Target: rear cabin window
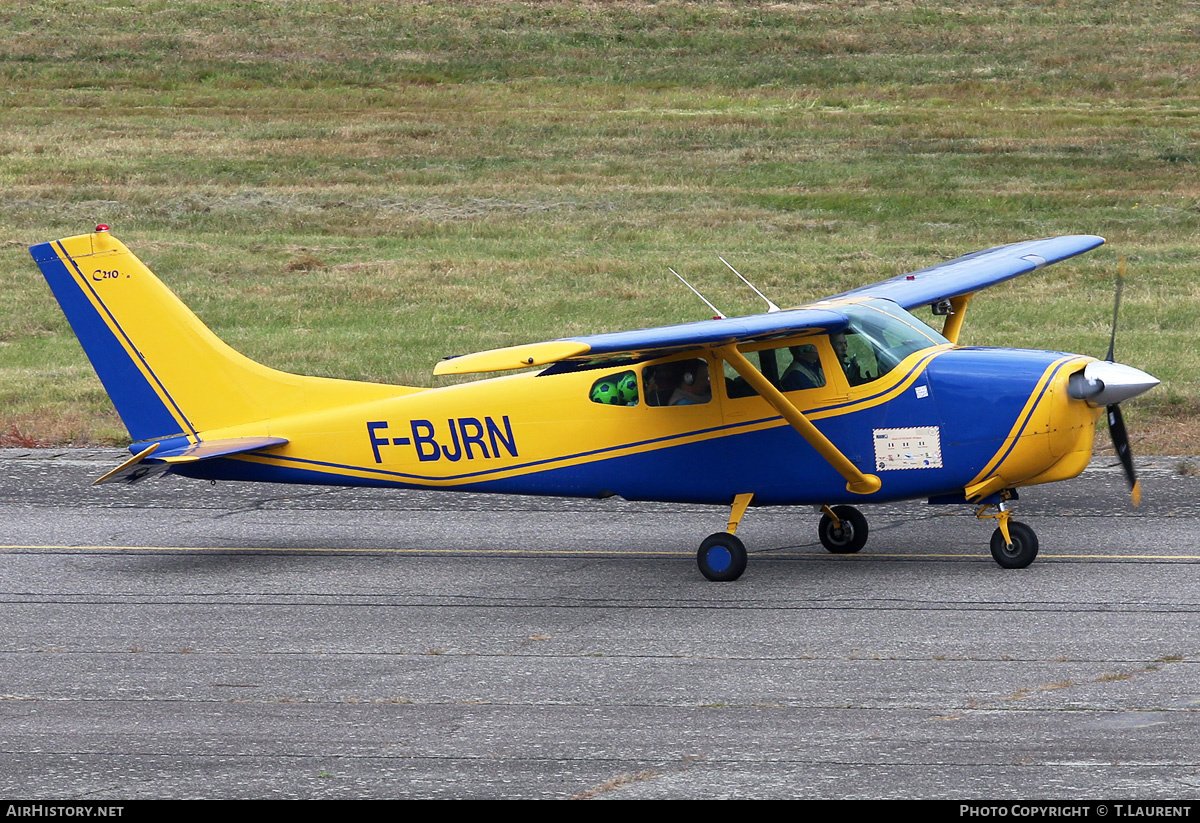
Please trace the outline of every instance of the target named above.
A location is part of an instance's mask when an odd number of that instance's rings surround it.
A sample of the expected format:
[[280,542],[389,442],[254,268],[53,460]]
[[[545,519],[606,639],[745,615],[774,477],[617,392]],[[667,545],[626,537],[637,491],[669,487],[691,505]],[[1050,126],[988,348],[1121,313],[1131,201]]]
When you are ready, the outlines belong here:
[[632,369],[619,373],[607,375],[596,380],[591,387],[589,396],[592,402],[608,405],[623,406],[637,406],[640,399],[637,375]]
[[658,406],[698,405],[710,402],[712,397],[708,363],[702,359],[690,359],[648,366],[642,371],[647,405]]

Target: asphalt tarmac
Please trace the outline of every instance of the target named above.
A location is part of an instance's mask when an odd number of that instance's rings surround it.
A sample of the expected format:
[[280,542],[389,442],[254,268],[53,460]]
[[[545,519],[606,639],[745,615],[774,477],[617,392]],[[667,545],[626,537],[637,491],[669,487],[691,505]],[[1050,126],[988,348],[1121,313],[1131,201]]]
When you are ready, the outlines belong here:
[[723,529],[728,511],[714,507],[198,482],[167,477],[130,487],[87,485],[124,458],[122,451],[0,451],[0,796],[28,799],[247,798],[782,798],[1198,799],[1200,787],[1200,458],[1142,460],[1145,501],[1133,511],[1120,472],[1102,459],[1075,481],[1024,491],[1016,516],[1038,531],[1042,555],[1028,570],[1001,570],[987,552],[994,522],[975,520],[969,507],[910,504],[864,507],[873,531],[862,555],[833,557],[818,544],[812,509],[752,509],[738,531],[752,553],[746,575],[736,583],[710,584],[696,571],[695,550],[705,535]]

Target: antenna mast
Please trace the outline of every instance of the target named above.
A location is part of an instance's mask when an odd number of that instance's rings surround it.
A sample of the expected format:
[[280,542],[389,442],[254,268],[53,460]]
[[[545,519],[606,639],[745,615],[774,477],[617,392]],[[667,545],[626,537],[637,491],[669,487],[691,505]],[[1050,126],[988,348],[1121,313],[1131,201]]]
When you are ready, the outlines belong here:
[[756,287],[742,275],[730,264],[722,257],[718,255],[718,259],[723,263],[748,286],[762,299],[768,304],[768,313],[777,312],[781,309],[768,298]]
[[726,319],[726,315],[718,309],[686,280],[677,272],[669,266],[668,269],[711,309],[716,316],[716,319]]

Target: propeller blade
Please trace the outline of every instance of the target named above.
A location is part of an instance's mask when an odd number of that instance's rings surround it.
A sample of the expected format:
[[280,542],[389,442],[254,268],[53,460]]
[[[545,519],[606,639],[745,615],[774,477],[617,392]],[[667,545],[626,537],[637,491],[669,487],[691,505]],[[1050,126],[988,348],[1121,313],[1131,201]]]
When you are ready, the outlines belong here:
[[1119,261],[1115,290],[1114,311],[1110,341],[1110,345],[1105,360],[1110,362],[1114,361],[1115,340],[1117,329],[1120,303],[1126,268],[1126,259],[1123,254]]
[[1119,405],[1114,404],[1107,406],[1107,411],[1110,433],[1115,450],[1124,470],[1127,479],[1131,487],[1131,498],[1134,508],[1140,504],[1141,496],[1140,482],[1137,477],[1133,462],[1128,436]]

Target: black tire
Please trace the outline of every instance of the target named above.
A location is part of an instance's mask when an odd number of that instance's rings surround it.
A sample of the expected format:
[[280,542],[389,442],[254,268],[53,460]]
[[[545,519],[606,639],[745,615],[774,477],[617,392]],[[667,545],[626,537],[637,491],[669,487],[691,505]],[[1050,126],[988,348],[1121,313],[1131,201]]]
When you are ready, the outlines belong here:
[[697,562],[701,573],[710,581],[723,582],[736,580],[744,573],[747,563],[747,552],[741,540],[734,535],[726,532],[712,534],[702,542],[697,555]]
[[1037,556],[1039,547],[1036,535],[1030,527],[1017,521],[1010,521],[1008,527],[1012,543],[1010,547],[1006,542],[1002,532],[998,527],[994,532],[991,539],[991,553],[996,563],[1004,568],[1015,569],[1028,567]]
[[834,519],[827,514],[823,514],[818,527],[819,538],[823,546],[830,552],[836,554],[849,554],[858,552],[865,546],[869,533],[868,523],[864,515],[854,507],[843,505],[831,508],[841,522],[838,526],[834,526]]

